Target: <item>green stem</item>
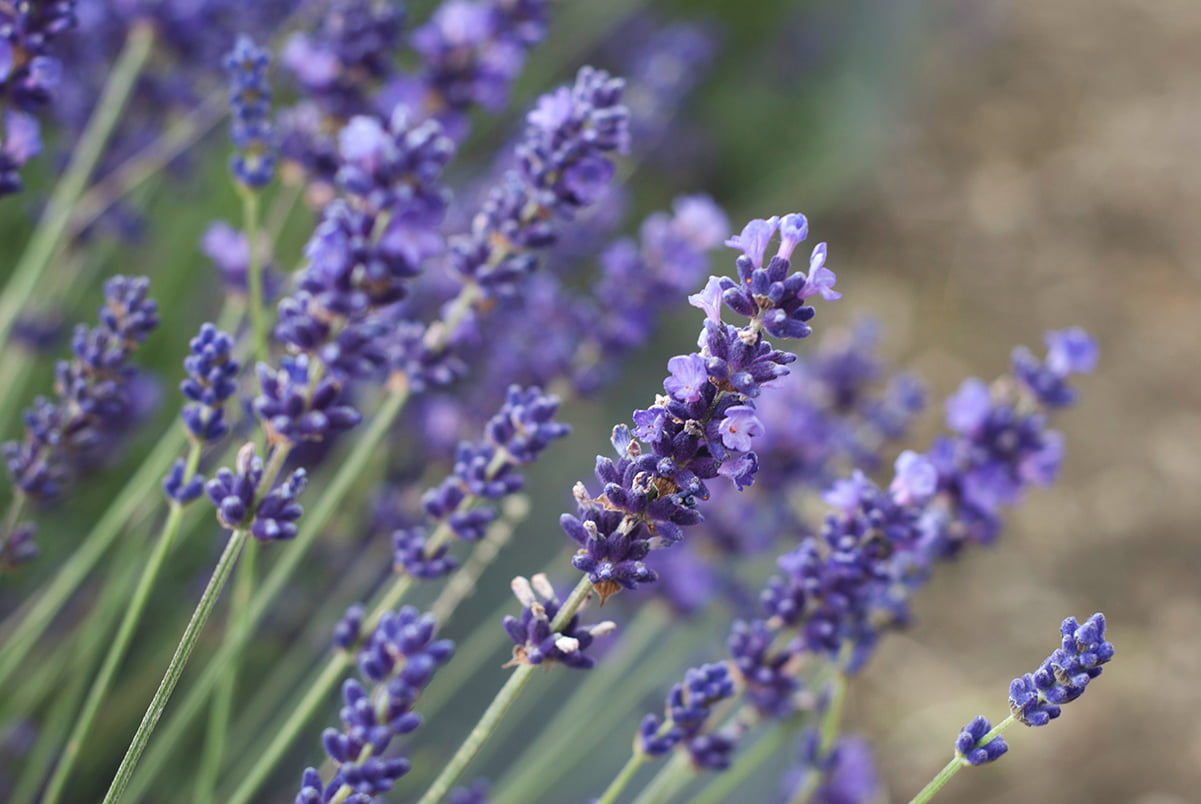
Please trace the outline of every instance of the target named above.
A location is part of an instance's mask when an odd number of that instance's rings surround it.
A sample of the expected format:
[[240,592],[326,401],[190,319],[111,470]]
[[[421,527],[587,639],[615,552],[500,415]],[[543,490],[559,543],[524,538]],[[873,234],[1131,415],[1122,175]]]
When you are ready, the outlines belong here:
[[177,683],[201,633],[244,545],[248,532],[244,530],[237,530],[232,533],[195,610],[180,640],[166,672],[163,677],[126,752],[104,799],[104,804],[116,804],[120,799],[132,773]]
[[73,206],[83,191],[119,120],[136,81],[152,49],[155,34],[149,24],[139,24],[130,30],[122,51],[111,71],[89,121],[73,151],[71,162],[56,187],[29,244],[0,296],[0,342],[6,349],[11,331],[17,317],[27,306],[30,298],[38,287],[56,249],[71,219]]
[[676,751],[674,755],[644,789],[634,801],[634,804],[660,804],[671,799],[693,776],[694,772],[688,760],[688,752]]
[[[167,472],[186,441],[184,430],[173,422],[167,431],[160,436],[153,450],[141,463],[111,503],[42,591],[41,595],[15,611],[0,628],[0,687],[4,687],[12,673],[24,666],[26,658],[54,619],[103,557],[108,555],[115,540],[143,504],[160,500],[160,480]],[[218,328],[229,329],[240,317],[240,303],[227,302],[218,317]],[[96,622],[96,628],[107,628],[106,622]]]
[[248,300],[248,314],[251,322],[252,338],[252,352],[256,361],[265,363],[269,360],[267,313],[264,306],[262,263],[259,245],[259,194],[255,191],[238,184],[239,194],[242,200],[244,233],[247,239],[249,258],[247,272]]
[[100,560],[107,554],[126,523],[148,499],[157,497],[161,477],[166,473],[184,441],[183,433],[175,426],[162,437],[154,450],[139,467],[107,509],[37,598],[20,608],[6,621],[0,641],[0,688],[4,685],[15,671],[25,666],[25,659],[51,623]]
[[617,799],[647,760],[646,754],[636,748],[620,771],[597,801],[597,804],[615,804]]
[[[248,530],[240,529],[232,532],[210,580],[182,636],[170,663],[138,728],[104,799],[104,804],[116,804],[120,799],[138,761],[177,683],[201,633],[243,547],[248,534]],[[255,493],[255,507],[273,486],[290,450],[287,446],[279,446],[271,453]]]
[[[228,735],[241,655],[236,652],[225,667],[224,675],[213,698],[204,755],[198,772],[195,802],[213,802]],[[251,543],[237,569],[231,601],[226,639],[233,639],[246,644],[246,622],[245,613],[254,588],[257,545]]]
[[371,456],[384,442],[386,434],[407,402],[408,390],[401,388],[390,393],[366,430],[362,431],[318,500],[301,520],[299,533],[267,574],[247,610],[247,632],[222,644],[209,660],[170,720],[147,759],[137,790],[141,791],[172,756],[172,748],[204,705],[223,671],[223,667],[242,648],[245,641],[270,610],[276,598],[283,590],[308,551],[365,468]]
[[[962,769],[970,766],[963,757],[956,755],[908,804],[926,804]],[[987,733],[976,743],[977,747],[986,745],[1018,720],[1012,714]]]
[[[12,696],[22,705],[20,711],[0,716],[1,723],[8,717],[29,717],[43,702],[43,696],[52,691],[48,705],[51,711],[50,719],[40,727],[36,743],[26,758],[21,781],[13,796],[13,804],[24,804],[36,801],[45,784],[53,764],[58,758],[76,719],[78,711],[88,691],[88,683],[112,637],[107,629],[93,627],[93,615],[74,627],[69,655],[57,661],[47,662],[31,678],[32,685],[25,685]],[[145,550],[136,540],[129,540],[113,564],[114,568],[93,608],[103,617],[115,608],[123,611],[128,603],[128,591],[137,581],[140,560]]]
[[[250,799],[322,703],[349,663],[349,655],[342,651],[332,656],[317,682],[307,688],[303,699],[294,707],[290,708],[288,718],[280,728],[272,731],[273,737],[267,747],[256,752],[256,763],[253,769],[242,777],[239,786],[227,800],[231,804],[242,804]],[[363,633],[370,633],[378,624],[383,615],[397,606],[413,587],[413,577],[403,574],[395,579],[381,598],[370,607],[370,614],[363,621]],[[453,538],[453,531],[448,523],[452,514],[470,509],[478,499],[474,494],[467,494],[429,536],[426,549],[433,553]],[[500,448],[485,471],[485,477],[493,478],[509,460],[506,452]],[[450,591],[449,585],[446,590],[455,601],[455,606],[465,591]],[[482,543],[476,549],[484,548],[486,544]],[[439,608],[447,608],[448,601]]]
[[[139,623],[157,578],[178,534],[183,513],[183,507],[173,502],[159,539],[138,582],[112,644],[92,685],[49,783],[42,804],[55,804],[60,797],[94,719],[123,659]],[[201,446],[199,442],[193,441],[187,457],[184,479],[185,484],[194,476],[200,460]]]
[[[480,720],[417,804],[436,804],[442,800],[495,729],[529,680],[534,669],[533,665],[522,665],[517,667],[485,711]],[[552,633],[561,629],[577,612],[591,592],[591,584],[585,575],[579,582],[550,625]]]

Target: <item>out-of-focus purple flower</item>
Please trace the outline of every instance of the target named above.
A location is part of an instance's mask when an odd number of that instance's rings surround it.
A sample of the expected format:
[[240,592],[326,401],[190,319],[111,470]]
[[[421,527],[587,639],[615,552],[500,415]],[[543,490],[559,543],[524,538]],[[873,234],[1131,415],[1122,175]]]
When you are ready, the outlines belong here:
[[270,56],[266,49],[257,47],[250,37],[244,35],[239,37],[233,49],[223,60],[230,81],[231,125],[231,138],[238,151],[231,159],[231,168],[236,179],[248,188],[257,190],[267,185],[273,179],[276,160],[276,147],[270,119],[272,93],[266,74]]
[[616,628],[613,622],[606,621],[590,626],[581,626],[578,613],[574,615],[557,631],[551,631],[551,625],[562,605],[545,575],[538,574],[528,580],[520,576],[513,579],[511,586],[514,594],[523,607],[520,618],[506,615],[503,620],[504,629],[515,644],[511,664],[537,665],[555,663],[582,670],[590,669],[594,664],[594,659],[585,653],[595,638],[609,634]]
[[488,782],[482,779],[477,779],[469,787],[459,787],[452,790],[449,795],[448,804],[490,804]]
[[427,520],[425,525],[397,530],[393,535],[394,564],[414,577],[428,579],[448,574],[458,565],[444,545],[431,547],[428,542],[433,527],[447,526],[458,539],[477,541],[485,537],[487,528],[497,516],[496,503],[522,489],[524,483],[519,467],[534,463],[552,442],[566,436],[571,431],[568,426],[554,420],[560,402],[557,397],[544,394],[540,389],[512,386],[507,391],[505,401],[485,426],[485,438],[480,442],[462,441],[457,447],[452,474],[421,496]]
[[2,138],[0,142],[0,197],[21,191],[20,167],[41,150],[39,125],[32,113],[41,110],[49,104],[62,78],[62,64],[51,52],[51,45],[58,36],[76,27],[75,0],[54,0],[54,2],[17,2],[0,5],[0,110],[4,111]]
[[817,732],[809,731],[803,737],[798,765],[788,770],[783,778],[781,802],[791,802],[805,785],[811,784],[810,775],[816,773],[821,774],[821,781],[807,800],[813,804],[868,804],[876,798],[880,788],[880,781],[871,748],[866,741],[856,737],[841,737],[827,755],[819,757]]
[[648,713],[641,723],[636,743],[639,750],[650,756],[661,756],[682,745],[690,753],[694,766],[720,771],[729,765],[728,751],[714,751],[718,743],[713,740],[714,735],[705,733],[714,705],[735,695],[735,685],[726,663],[713,663],[690,669],[685,673],[684,681],[673,686],[668,694],[663,717]]
[[59,361],[55,370],[56,402],[39,396],[25,415],[25,439],[4,444],[3,451],[10,474],[22,493],[40,502],[56,499],[73,479],[113,452],[118,439],[128,428],[129,421],[138,419],[139,392],[136,369],[129,363],[134,352],[158,324],[157,304],[148,297],[149,279],[117,276],[105,281],[105,304],[99,309],[99,325],[90,329],[79,324],[72,339],[73,359]]
[[580,70],[574,85],[543,96],[527,117],[527,130],[517,149],[519,168],[509,171],[473,219],[471,232],[452,241],[453,266],[464,281],[474,281],[489,295],[512,294],[515,280],[531,272],[537,260],[530,251],[553,245],[557,236],[557,218],[570,218],[575,210],[593,203],[613,173],[607,154],[624,151],[628,144],[628,112],[621,102],[623,82],[601,71],[586,67]]

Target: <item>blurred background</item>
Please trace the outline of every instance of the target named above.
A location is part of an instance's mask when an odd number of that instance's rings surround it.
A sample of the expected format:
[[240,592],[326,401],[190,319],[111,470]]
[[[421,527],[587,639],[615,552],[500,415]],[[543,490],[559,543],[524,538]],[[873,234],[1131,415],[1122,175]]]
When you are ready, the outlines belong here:
[[[907,443],[921,450],[941,427],[941,402],[965,377],[1003,374],[1014,345],[1040,346],[1043,330],[1079,324],[1101,340],[1100,368],[1081,383],[1082,403],[1060,417],[1068,452],[1061,481],[1015,509],[998,544],[945,567],[917,601],[914,627],[888,640],[852,687],[846,729],[871,741],[882,775],[881,801],[905,801],[945,763],[959,728],[973,715],[1005,716],[1008,680],[1033,668],[1053,648],[1060,619],[1105,611],[1119,655],[1090,694],[1046,729],[1010,731],[1011,754],[993,766],[960,774],[940,801],[1188,803],[1201,783],[1201,553],[1195,535],[1201,512],[1201,113],[1201,5],[1187,0],[1083,2],[898,0],[846,3],[700,0],[561,3],[547,41],[534,51],[509,113],[477,121],[466,164],[503,138],[530,99],[591,62],[618,72],[655,51],[638,36],[673,22],[694,24],[712,49],[642,157],[629,163],[624,231],[681,192],[709,192],[738,229],[747,218],[803,210],[817,239],[827,241],[844,300],[820,308],[814,342],[867,316],[878,320],[885,359],[923,376],[931,402]],[[219,285],[197,245],[211,219],[238,217],[238,201],[225,175],[226,143],[220,131],[130,200],[128,232],[101,228],[73,258],[86,261],[85,282],[63,295],[67,320],[90,320],[103,277],[120,272],[147,272],[167,314],[141,360],[162,383],[164,398],[149,437],[175,414],[174,385],[187,338],[219,305]],[[593,398],[569,400],[561,417],[576,428],[530,475],[531,514],[446,634],[458,640],[514,609],[506,579],[540,569],[564,542],[556,523],[576,478],[589,480],[595,453],[609,453],[608,430],[657,393],[667,357],[691,349],[699,318],[681,299],[655,341],[630,359],[624,378]],[[149,696],[221,542],[206,520],[183,546],[104,716],[105,744],[81,765],[76,801],[96,800]],[[723,655],[726,623],[719,612],[689,627],[707,630],[629,715],[544,802],[576,802],[600,790],[625,759],[641,713],[654,710],[686,666]],[[101,476],[80,487],[68,509],[42,515],[42,559],[17,577],[0,576],[0,613],[7,613],[45,577],[136,464],[145,442]],[[413,750],[414,778],[396,792],[418,791],[447,748],[458,743],[502,681],[507,648],[499,647],[459,686]],[[255,672],[270,678],[271,661],[327,588],[339,549],[361,543],[350,510],[256,645]],[[475,770],[496,779],[572,689],[568,673],[556,671],[517,712],[505,739],[482,757]],[[33,170],[27,193],[0,203],[0,271],[18,255],[48,182]],[[265,801],[291,801],[300,768],[317,760],[321,722],[289,759]],[[772,801],[791,748],[738,794],[742,801]],[[10,731],[0,766],[17,769],[36,718]],[[313,218],[296,214],[280,248],[296,257]],[[188,801],[170,782],[153,787],[147,801]],[[31,388],[49,388],[49,361],[32,366]],[[716,255],[713,272],[729,271],[732,252]],[[414,20],[428,14],[432,3],[411,3]],[[325,632],[307,633],[317,657]]]

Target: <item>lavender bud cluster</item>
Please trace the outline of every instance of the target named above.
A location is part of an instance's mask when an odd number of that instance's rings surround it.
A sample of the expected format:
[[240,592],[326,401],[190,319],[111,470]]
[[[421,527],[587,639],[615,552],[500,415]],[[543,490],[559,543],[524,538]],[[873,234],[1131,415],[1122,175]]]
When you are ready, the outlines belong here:
[[267,185],[273,178],[276,160],[274,137],[270,120],[272,93],[266,74],[271,54],[265,49],[257,47],[249,37],[240,35],[233,49],[225,58],[224,65],[230,80],[231,126],[231,138],[238,151],[231,159],[231,169],[236,179],[247,188],[257,190]]
[[[72,339],[73,359],[59,361],[55,368],[55,402],[39,396],[24,416],[25,432],[23,440],[4,443],[3,450],[8,470],[17,488],[27,497],[40,501],[57,500],[74,478],[99,464],[107,455],[117,434],[128,428],[138,406],[137,371],[129,360],[158,323],[157,303],[148,297],[149,279],[117,276],[104,282],[105,303],[100,309],[98,327],[77,326]],[[29,557],[32,526],[24,526],[18,538],[21,556]]]
[[305,770],[295,804],[316,804],[333,801],[370,804],[374,796],[387,792],[412,766],[404,757],[385,758],[385,753],[395,738],[410,733],[421,725],[421,716],[412,709],[438,668],[451,658],[455,645],[449,640],[435,639],[436,621],[431,615],[420,613],[410,606],[384,614],[357,654],[357,666],[366,684],[350,678],[343,684],[342,730],[328,728],[321,737],[326,753],[338,768],[327,785],[314,767]]
[[42,150],[40,126],[34,114],[49,105],[62,78],[63,66],[52,50],[55,40],[77,25],[74,0],[16,0],[0,5],[0,197],[19,192],[22,188],[19,169]]

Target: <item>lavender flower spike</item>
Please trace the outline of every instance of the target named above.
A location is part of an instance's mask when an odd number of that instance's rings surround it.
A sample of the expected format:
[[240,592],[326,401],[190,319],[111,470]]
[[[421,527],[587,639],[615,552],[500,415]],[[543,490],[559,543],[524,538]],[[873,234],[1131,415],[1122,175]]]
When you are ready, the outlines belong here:
[[358,652],[357,661],[360,674],[367,684],[349,678],[343,686],[342,731],[330,728],[323,733],[322,740],[327,754],[338,767],[329,785],[324,784],[318,771],[310,767],[303,773],[301,789],[295,800],[297,804],[320,804],[333,801],[369,804],[376,795],[387,792],[399,778],[408,772],[411,763],[405,757],[383,757],[394,738],[410,733],[421,725],[421,717],[412,709],[438,668],[450,659],[454,649],[452,641],[434,639],[437,623],[432,615],[422,614],[412,607],[405,607],[398,611],[385,613]]
[[713,739],[719,735],[706,734],[705,730],[715,705],[735,695],[735,684],[727,663],[713,663],[690,669],[685,674],[684,681],[673,686],[667,698],[664,718],[649,713],[641,723],[636,744],[641,751],[650,756],[660,756],[683,744],[689,752],[695,766],[715,770],[722,770],[729,765],[729,751],[714,751],[716,745],[733,747],[733,742],[722,739]]
[[1103,665],[1113,658],[1114,646],[1104,639],[1106,622],[1103,614],[1096,613],[1081,625],[1073,616],[1065,619],[1061,626],[1061,647],[1055,650],[1034,673],[1014,679],[1010,687],[1009,703],[1012,715],[1028,726],[1043,726],[1059,716],[1063,705],[1081,696],[1090,681],[1101,674]]
[[50,54],[50,45],[57,36],[74,28],[77,24],[74,0],[56,0],[56,2],[7,2],[0,5],[0,197],[21,191],[22,185],[19,168],[42,150],[39,124],[33,114],[49,104],[61,80],[63,69],[60,60]]
[[231,158],[231,168],[236,179],[248,188],[257,190],[267,185],[274,175],[276,159],[274,137],[270,121],[271,88],[265,75],[271,57],[266,49],[257,47],[249,37],[243,35],[238,38],[234,48],[223,61],[230,80],[231,124],[231,137],[239,152]]
[[[754,403],[761,390],[786,374],[796,355],[774,348],[763,333],[800,339],[809,335],[814,309],[803,302],[814,293],[832,298],[833,273],[824,267],[824,243],[813,251],[822,258],[811,262],[811,274],[791,271],[790,256],[807,231],[803,216],[788,215],[778,253],[764,265],[764,251],[780,225],[779,219],[753,220],[727,244],[744,250],[737,262],[739,281],[713,278],[690,302],[707,312],[696,352],[669,359],[663,394],[650,409],[634,411],[634,429],[621,425],[614,429],[612,441],[618,458],[597,457],[596,476],[603,486],[601,494],[593,497],[582,483],[576,487],[578,514],[561,517],[561,528],[580,546],[572,564],[586,575],[603,600],[614,593],[658,579],[644,561],[650,551],[681,541],[683,529],[703,521],[697,503],[710,497],[705,481],[724,475],[740,489],[751,484],[759,466],[752,442],[765,432]],[[740,328],[722,321],[723,306],[750,320]]]
[[969,764],[975,766],[989,763],[998,759],[1008,751],[1008,746],[1003,737],[997,735],[982,745],[980,743],[993,728],[988,719],[982,716],[978,716],[964,727],[956,741],[956,755]]
[[308,483],[304,469],[297,469],[281,484],[260,498],[256,493],[263,476],[263,462],[255,453],[254,443],[248,443],[239,450],[234,471],[223,467],[204,487],[217,510],[217,517],[222,526],[231,530],[246,529],[259,541],[289,540],[295,537],[297,530],[296,523],[304,511],[296,501]]

